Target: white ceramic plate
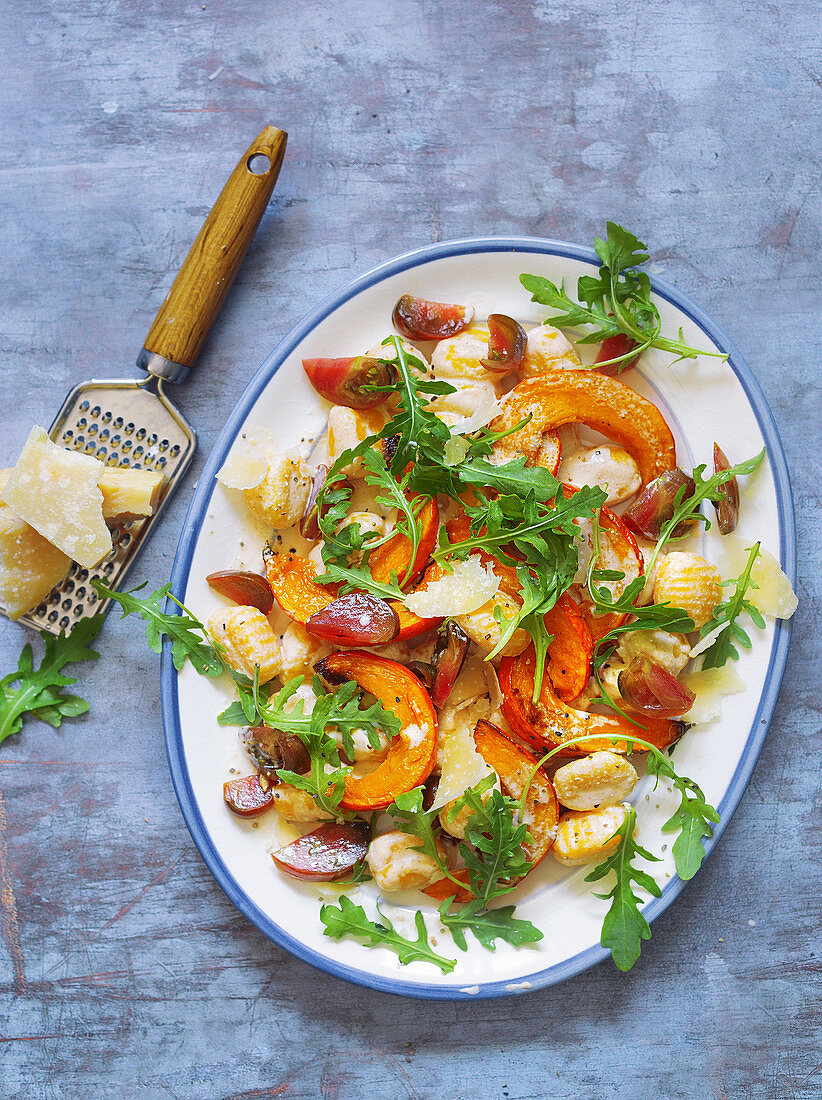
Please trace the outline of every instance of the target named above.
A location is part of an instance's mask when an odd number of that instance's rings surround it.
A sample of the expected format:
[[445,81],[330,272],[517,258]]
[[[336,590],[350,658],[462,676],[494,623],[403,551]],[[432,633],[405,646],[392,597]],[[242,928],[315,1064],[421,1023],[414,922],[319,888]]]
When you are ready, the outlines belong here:
[[[458,960],[450,976],[423,962],[402,966],[390,951],[323,937],[317,887],[289,879],[275,871],[269,852],[280,845],[274,813],[253,823],[237,819],[225,809],[221,789],[233,766],[247,773],[235,728],[218,726],[216,716],[229,700],[229,687],[199,676],[188,666],[177,676],[166,649],[162,675],[163,716],[172,777],[186,822],[206,863],[233,903],[271,939],[326,972],[375,988],[411,996],[454,999],[503,996],[543,987],[568,978],[607,956],[598,943],[606,902],[593,898],[584,867],[568,872],[548,858],[511,897],[521,915],[546,933],[540,943],[517,949],[502,944],[491,954],[472,941],[466,954],[456,949],[431,913],[428,924],[439,951]],[[548,240],[495,238],[441,243],[401,256],[365,274],[319,305],[270,354],[236,405],[207,462],[185,522],[173,570],[173,591],[203,619],[221,603],[203,581],[210,571],[243,566],[257,570],[265,532],[251,522],[239,494],[221,488],[214,478],[243,431],[265,427],[283,447],[299,446],[322,430],[326,411],[300,368],[302,357],[358,355],[389,333],[392,306],[402,293],[475,304],[481,316],[495,310],[537,323],[546,312],[530,302],[517,277],[525,271],[571,285],[599,262],[590,250]],[[768,461],[745,485],[738,535],[749,542],[759,538],[777,557],[793,582],[795,572],[794,519],[786,464],[769,409],[754,378],[729,340],[690,301],[658,279],[651,277],[665,333],[683,329],[688,344],[730,353],[729,363],[706,357],[668,367],[670,356],[647,352],[630,381],[660,407],[676,434],[680,465],[710,464],[715,438],[736,462],[767,446]],[[787,656],[789,624],[770,624],[736,666],[749,688],[725,704],[725,717],[689,730],[676,750],[677,770],[696,779],[723,817],[708,848],[714,847],[747,785],[771,718]],[[674,798],[643,780],[634,793],[641,843],[662,858],[653,868],[663,893],[643,907],[649,921],[667,907],[684,887],[674,872],[669,840],[658,831],[675,806]],[[415,906],[387,904],[384,909],[400,928],[410,929]],[[723,546],[714,526],[704,539],[707,556],[721,563]],[[373,915],[377,887],[366,882],[354,897]],[[338,888],[323,889],[325,900],[339,896]]]

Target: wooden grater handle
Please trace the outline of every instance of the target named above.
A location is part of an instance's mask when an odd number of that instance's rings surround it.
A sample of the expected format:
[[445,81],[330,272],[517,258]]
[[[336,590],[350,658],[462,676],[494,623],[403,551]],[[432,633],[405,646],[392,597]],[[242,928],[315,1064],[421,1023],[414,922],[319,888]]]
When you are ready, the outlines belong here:
[[285,151],[287,133],[270,125],[263,130],[245,152],[225,185],[204,223],[152,324],[138,363],[153,373],[179,381],[195,362],[253,238],[276,183]]

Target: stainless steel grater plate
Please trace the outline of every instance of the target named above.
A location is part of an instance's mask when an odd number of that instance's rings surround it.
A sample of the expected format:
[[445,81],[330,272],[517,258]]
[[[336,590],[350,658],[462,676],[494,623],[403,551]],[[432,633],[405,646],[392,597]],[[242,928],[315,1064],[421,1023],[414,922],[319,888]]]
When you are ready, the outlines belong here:
[[96,457],[108,465],[162,471],[167,480],[154,516],[111,527],[113,551],[97,566],[89,570],[73,563],[68,576],[39,607],[23,616],[19,621],[35,628],[57,634],[84,618],[106,610],[111,601],[100,599],[90,583],[96,577],[109,587],[120,588],[136,554],[182,480],[197,448],[196,432],[164,394],[162,379],[152,375],[143,380],[93,380],[80,384],[69,393],[49,430],[50,437],[57,445]]

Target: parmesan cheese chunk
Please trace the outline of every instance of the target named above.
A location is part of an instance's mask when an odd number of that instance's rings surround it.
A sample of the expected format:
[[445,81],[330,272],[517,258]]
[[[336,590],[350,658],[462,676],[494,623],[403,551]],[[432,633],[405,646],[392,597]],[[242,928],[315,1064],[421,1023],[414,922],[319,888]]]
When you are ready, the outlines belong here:
[[218,482],[226,488],[241,490],[252,489],[259,485],[265,477],[272,458],[276,452],[274,437],[264,430],[244,432],[241,443],[233,448],[225,464],[216,475]]
[[[61,551],[49,543],[36,531],[17,516],[9,506],[0,501],[0,606],[13,621],[41,603],[55,586],[64,580],[71,566],[71,560]],[[4,488],[12,470],[0,470],[0,493]]]
[[791,618],[798,605],[798,599],[792,588],[790,581],[777,560],[769,551],[761,547],[760,552],[753,565],[751,575],[754,582],[758,585],[758,589],[749,589],[745,597],[763,613],[779,618]]
[[[786,575],[774,555],[761,545],[760,550],[752,568],[751,578],[759,588],[750,587],[746,593],[746,598],[763,613],[778,618],[791,618],[798,604],[798,600]],[[747,563],[752,540],[744,540],[737,535],[732,534],[723,537],[719,545],[719,556],[717,560],[724,579],[740,575]]]
[[105,467],[99,479],[98,484],[103,496],[102,511],[104,519],[110,522],[123,522],[134,519],[153,515],[160,496],[165,477],[160,473],[155,471],[113,467]]
[[432,811],[439,810],[490,774],[492,770],[477,750],[473,737],[473,732],[477,722],[488,717],[491,708],[487,698],[480,698],[456,707],[447,707],[440,714],[438,726],[437,765],[441,773],[435,799],[431,807]]
[[683,720],[693,724],[700,724],[722,716],[722,700],[724,696],[746,691],[746,685],[734,667],[727,666],[702,670],[686,674],[680,677],[682,683],[696,694],[695,702],[689,711],[683,716]]
[[48,541],[82,566],[93,567],[112,550],[112,540],[102,514],[103,495],[97,483],[104,470],[103,463],[93,457],[59,447],[50,440],[42,427],[34,426],[2,493],[2,499],[15,513]]
[[471,556],[466,561],[455,563],[453,572],[444,574],[441,578],[428,582],[426,587],[410,594],[405,599],[406,606],[415,614],[423,618],[453,616],[471,613],[479,608],[495,595],[499,588],[499,580],[490,566],[486,568],[477,556]]

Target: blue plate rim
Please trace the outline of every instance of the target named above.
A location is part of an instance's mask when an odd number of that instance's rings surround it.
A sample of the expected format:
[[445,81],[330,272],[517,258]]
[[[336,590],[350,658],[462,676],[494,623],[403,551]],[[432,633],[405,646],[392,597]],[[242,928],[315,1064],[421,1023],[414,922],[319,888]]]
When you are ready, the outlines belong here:
[[[185,821],[199,853],[226,896],[269,939],[319,970],[365,987],[402,996],[436,1000],[471,1000],[495,998],[535,991],[569,979],[610,956],[599,944],[516,982],[498,981],[481,984],[477,992],[431,983],[401,981],[372,974],[322,956],[284,931],[246,895],[225,865],[200,816],[184,755],[179,708],[178,683],[168,643],[164,645],[161,662],[161,706],[167,755],[174,789]],[[321,321],[346,301],[386,278],[431,261],[476,252],[518,252],[558,256],[597,265],[600,261],[592,249],[546,238],[518,237],[459,238],[419,247],[380,264],[329,294],[288,332],[263,361],[235,405],[207,458],[184,521],[171,574],[172,592],[184,592],[198,534],[216,484],[214,479],[243,422],[268,382],[302,339]],[[729,358],[729,365],[736,375],[756,416],[771,466],[778,505],[782,568],[796,587],[796,536],[792,492],[786,459],[772,413],[760,385],[732,340],[689,298],[657,275],[650,274],[653,292],[686,314]],[[778,620],[776,625],[764,687],[740,760],[718,809],[722,817],[706,847],[706,859],[716,846],[743,795],[761,751],[773,714],[786,665],[792,621]],[[642,909],[651,924],[679,895],[687,884],[674,875],[657,898],[652,898]]]

